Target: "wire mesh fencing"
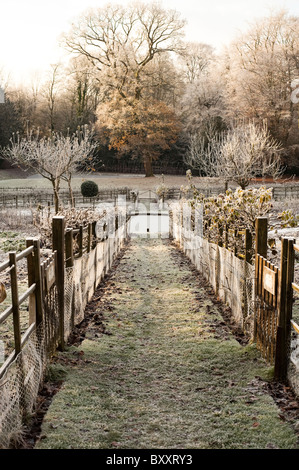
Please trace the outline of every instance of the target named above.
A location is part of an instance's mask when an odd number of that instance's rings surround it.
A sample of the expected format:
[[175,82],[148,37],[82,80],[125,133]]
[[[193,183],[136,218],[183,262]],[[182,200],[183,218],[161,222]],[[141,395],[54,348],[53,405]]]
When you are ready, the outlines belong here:
[[[62,251],[55,251],[42,263],[38,262],[39,245],[38,241],[32,243],[33,247],[26,249],[21,257],[27,257],[28,264],[32,267],[28,272],[28,276],[30,288],[25,295],[30,298],[28,315],[31,319],[29,327],[19,339],[20,349],[16,354],[16,346],[11,360],[3,365],[0,370],[0,448],[4,449],[13,447],[22,440],[25,424],[32,415],[35,409],[37,396],[44,380],[49,360],[58,347],[69,338],[74,327],[84,319],[84,312],[86,305],[91,299],[97,286],[111,267],[115,256],[123,246],[127,233],[125,220],[123,224],[108,235],[104,239],[94,240],[93,247],[74,260],[72,266],[66,266],[65,244]],[[13,326],[19,328],[20,313],[18,308],[20,300],[24,299],[24,295],[11,300],[13,305],[8,307],[0,316],[0,320],[4,322],[15,312],[14,318],[18,317]],[[6,262],[1,267],[3,271],[9,269],[10,264]],[[63,268],[63,276],[59,278],[59,268]],[[65,233],[63,229],[61,242],[64,241]],[[59,279],[63,279],[63,286],[59,286]],[[35,259],[35,267],[29,263]],[[57,218],[62,223],[64,218]],[[11,269],[17,268],[13,264]],[[60,300],[63,295],[63,304]]]
[[[287,375],[289,381],[292,387],[296,392],[299,397],[299,292],[295,290],[294,291],[292,310],[292,323],[289,354],[290,360],[288,364],[288,368]],[[299,270],[295,268],[294,275],[294,282],[293,286],[299,286]],[[299,256],[297,250],[296,260],[299,261]]]
[[45,375],[48,357],[44,331],[44,326],[40,325],[38,329],[31,334],[26,344],[14,361],[7,369],[5,373],[0,380],[0,389],[1,393],[0,404],[0,448],[4,449],[22,441],[24,429],[24,424],[30,417],[34,409],[39,389]]
[[[184,217],[180,207],[173,206],[171,214],[171,234],[173,238],[183,250],[193,263],[197,269],[212,286],[217,296],[231,308],[234,319],[242,328],[248,332],[252,332],[253,328],[254,308],[254,267],[244,259],[240,259],[230,250],[206,239],[203,235],[203,231],[198,224],[191,224],[188,216]],[[188,207],[184,211],[188,213]]]
[[[196,226],[190,217],[190,206],[185,209],[182,205],[177,204],[172,206],[170,226],[173,238],[212,286],[216,295],[230,307],[232,315],[237,324],[255,341],[257,347],[266,361],[274,366],[274,375],[277,380],[290,383],[294,391],[299,395],[299,314],[298,301],[299,285],[298,272],[299,246],[294,239],[281,237],[281,253],[280,268],[272,264],[267,258],[267,219],[263,217],[258,217],[255,224],[254,257],[252,236],[247,229],[240,231],[230,229],[235,238],[244,235],[243,253],[239,253],[243,246],[239,239],[231,240],[229,244],[225,239],[230,230],[226,231],[225,237],[219,237],[219,230],[210,237],[211,231],[204,235],[204,230],[196,231]],[[256,263],[249,262],[250,258],[254,259]]]

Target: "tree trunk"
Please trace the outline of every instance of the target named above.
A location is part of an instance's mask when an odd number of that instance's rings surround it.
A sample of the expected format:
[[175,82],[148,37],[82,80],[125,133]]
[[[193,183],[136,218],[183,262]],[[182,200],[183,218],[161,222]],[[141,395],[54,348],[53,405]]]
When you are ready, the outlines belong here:
[[249,185],[250,181],[248,178],[244,177],[245,178],[241,177],[236,179],[237,184],[239,184],[239,185],[243,191],[244,190],[245,190],[248,185]]
[[152,177],[154,176],[152,166],[152,160],[151,156],[148,155],[144,157],[144,161],[145,175],[147,177]]
[[51,180],[53,188],[54,195],[54,199],[55,213],[57,214],[59,210],[60,206],[59,191],[59,181],[55,180]]
[[75,206],[74,196],[71,184],[71,176],[67,181],[68,185],[69,194],[71,206],[73,209]]
[[55,213],[57,214],[59,210],[59,197],[58,193],[54,188],[54,197]]

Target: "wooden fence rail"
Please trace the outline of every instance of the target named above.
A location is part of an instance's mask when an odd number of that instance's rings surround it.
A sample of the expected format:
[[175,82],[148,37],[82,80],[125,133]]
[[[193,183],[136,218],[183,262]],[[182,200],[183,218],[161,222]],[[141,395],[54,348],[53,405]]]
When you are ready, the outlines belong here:
[[11,289],[11,305],[6,308],[0,315],[0,325],[4,323],[11,315],[13,319],[14,349],[13,351],[8,357],[0,368],[0,378],[2,377],[6,370],[20,352],[36,326],[36,321],[32,322],[23,335],[21,334],[20,319],[20,306],[26,301],[28,297],[34,295],[36,299],[38,292],[38,282],[36,278],[32,276],[28,277],[29,285],[27,290],[20,296],[18,292],[18,274],[17,263],[24,258],[27,258],[28,264],[31,268],[31,261],[33,253],[36,259],[38,259],[38,252],[35,251],[35,246],[29,246],[19,254],[15,252],[9,252],[9,260],[0,265],[0,273],[9,268]]
[[[42,206],[54,205],[54,196],[51,190],[44,189],[40,191],[33,188],[0,188],[0,205],[3,207],[7,207],[22,208],[39,205]],[[82,195],[80,191],[75,190],[73,194],[74,198],[75,206],[91,206],[93,207],[98,203],[102,201],[115,201],[118,196],[125,196],[127,200],[131,200],[131,194],[129,188],[121,188],[117,189],[100,189],[98,195],[98,196],[90,198]],[[65,206],[69,205],[70,201],[70,196],[68,191],[62,190],[60,193],[60,202]]]
[[[0,204],[4,207],[12,207],[19,208],[31,206],[42,205],[47,206],[49,204],[54,205],[54,197],[52,191],[49,189],[38,190],[26,187],[13,188],[0,187]],[[131,188],[126,187],[115,189],[100,189],[97,197],[91,198],[83,197],[80,190],[74,190],[73,194],[76,206],[88,205],[90,206],[94,205],[98,202],[106,200],[114,200],[120,195],[125,196],[127,200],[132,200]],[[273,199],[278,201],[288,199],[299,199],[299,184],[282,184],[272,186],[273,194]],[[226,191],[225,186],[216,186],[214,187],[197,187],[198,191],[206,197],[215,196]],[[167,197],[170,199],[180,199],[183,195],[186,196],[178,187],[169,187]],[[69,192],[63,188],[60,192],[61,202],[65,205],[69,205],[70,199]],[[258,187],[256,184],[251,187]],[[191,197],[191,193],[188,195]]]

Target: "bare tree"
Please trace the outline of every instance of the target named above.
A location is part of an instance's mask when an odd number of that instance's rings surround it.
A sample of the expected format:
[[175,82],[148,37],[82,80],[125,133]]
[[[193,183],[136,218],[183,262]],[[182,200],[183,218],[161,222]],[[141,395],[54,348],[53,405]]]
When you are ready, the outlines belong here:
[[277,179],[284,171],[281,165],[280,154],[281,146],[270,135],[265,124],[258,126],[253,123],[239,125],[229,130],[226,134],[222,133],[218,135],[215,134],[210,137],[208,144],[202,139],[193,134],[190,139],[189,149],[185,158],[185,163],[191,167],[201,170],[207,176],[213,176],[223,178],[226,182],[233,181],[240,185],[243,190],[249,185],[252,178],[259,176],[272,176]]
[[203,138],[206,145],[207,141],[206,135],[211,133],[212,128],[214,133],[218,133],[227,128],[226,121],[226,115],[223,97],[223,91],[224,85],[221,73],[222,69],[222,63],[219,57],[214,54],[208,45],[192,43],[193,47],[186,51],[186,55],[181,58],[184,73],[182,73],[185,82],[177,110],[182,124],[184,140],[188,142],[190,134],[198,140]]
[[187,42],[183,50],[180,55],[180,62],[183,69],[185,80],[186,78],[187,83],[193,83],[197,81],[201,76],[207,72],[211,63],[214,59],[214,51],[213,47],[205,43]]
[[93,134],[88,126],[85,125],[78,128],[76,132],[73,135],[60,138],[59,150],[65,161],[65,170],[61,177],[61,179],[67,182],[71,205],[73,208],[75,204],[72,187],[72,177],[79,164],[84,170],[88,171],[93,170],[93,153],[97,146],[93,138]]
[[189,167],[193,169],[199,170],[202,176],[219,177],[219,162],[221,158],[221,150],[223,142],[223,135],[215,134],[209,138],[208,143],[205,135],[205,137],[198,133],[194,133],[190,135],[188,149],[184,156],[184,163]]
[[275,138],[287,145],[296,110],[291,99],[291,82],[298,77],[299,69],[298,53],[299,49],[299,18],[289,15],[283,10],[255,22],[248,30],[234,40],[228,49],[226,55],[223,59],[223,69],[222,76],[226,84],[225,89],[225,95],[228,113],[233,117],[262,120],[267,119],[268,129]]
[[61,134],[53,133],[48,137],[40,137],[38,132],[28,131],[26,137],[21,137],[17,132],[11,140],[11,144],[4,152],[4,156],[14,164],[23,166],[36,172],[46,179],[50,181],[53,189],[55,205],[55,211],[58,212],[60,205],[60,200],[59,195],[61,180],[67,180],[70,191],[71,199],[73,203],[72,195],[71,180],[72,175],[78,164],[90,158],[95,146],[91,139],[91,134],[86,129],[69,136],[65,136]]
[[0,168],[3,163],[3,150],[8,144],[11,136],[13,132],[21,131],[22,129],[21,115],[20,114],[12,99],[11,92],[11,84],[9,76],[10,75],[5,73],[5,70],[0,68]]
[[[153,68],[149,66],[161,55],[167,58],[168,53],[180,51],[181,45],[181,40],[185,23],[180,17],[179,13],[174,10],[165,10],[156,3],[147,4],[139,3],[134,3],[125,7],[121,5],[110,5],[96,10],[92,10],[79,19],[69,34],[64,37],[64,44],[72,52],[87,58],[97,72],[96,77],[100,84],[103,103],[111,103],[112,110],[116,101],[125,109],[119,111],[123,115],[127,113],[135,118],[130,120],[133,127],[130,132],[130,136],[140,135],[139,130],[142,126],[145,131],[144,135],[151,134],[152,129],[145,129],[143,116],[134,111],[144,107],[149,98],[149,78]],[[141,153],[138,157],[144,161],[146,170],[146,176],[152,176],[152,157],[145,149],[145,145],[136,145]],[[110,116],[102,112],[104,108],[101,103],[97,114],[101,119],[99,125],[110,130]],[[115,148],[115,136],[111,135],[110,147]],[[162,108],[156,107],[158,120]],[[163,91],[161,86],[159,92]]]
[[149,97],[156,101],[162,101],[167,105],[173,108],[177,108],[179,105],[183,91],[184,85],[181,72],[170,53],[166,53],[158,55],[149,63],[144,71],[142,98]]
[[149,4],[135,3],[126,7],[119,5],[111,5],[95,10],[91,10],[81,17],[77,23],[73,25],[71,32],[64,36],[64,45],[73,53],[85,56],[99,72],[97,79],[109,88],[116,90],[124,100],[133,89],[135,98],[140,98],[142,90],[142,78],[145,68],[156,56],[166,52],[177,51],[181,48],[180,41],[183,34],[184,21],[180,19],[179,13],[173,10],[165,10],[156,3]]
[[51,64],[51,70],[49,74],[49,78],[44,85],[42,94],[46,98],[48,109],[49,117],[49,121],[51,132],[55,131],[55,114],[58,96],[59,94],[59,90],[61,83],[60,68],[61,68],[60,64]]
[[74,130],[80,126],[84,125],[91,122],[95,123],[95,114],[99,101],[99,86],[95,78],[94,69],[89,61],[83,56],[78,57],[74,57],[71,61],[65,72],[64,88],[65,90],[63,97],[68,105],[68,116],[66,116],[69,122],[69,127]]

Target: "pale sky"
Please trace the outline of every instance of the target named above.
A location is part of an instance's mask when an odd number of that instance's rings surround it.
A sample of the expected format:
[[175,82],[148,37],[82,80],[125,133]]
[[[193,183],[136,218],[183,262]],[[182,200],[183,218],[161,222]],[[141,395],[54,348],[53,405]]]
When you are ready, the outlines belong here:
[[[10,79],[17,84],[23,81],[28,82],[32,77],[36,78],[47,70],[51,64],[56,63],[66,54],[58,45],[58,38],[61,33],[67,31],[73,19],[89,7],[101,7],[109,3],[127,4],[127,1],[119,0],[67,0],[0,0],[0,70],[4,69],[5,73],[10,75]],[[160,0],[161,5],[166,8],[178,10],[188,23],[185,30],[187,40],[207,43],[220,50],[223,45],[227,45],[240,31],[244,31],[251,22],[260,17],[267,16],[271,9],[285,8],[290,14],[299,15],[299,0]]]

